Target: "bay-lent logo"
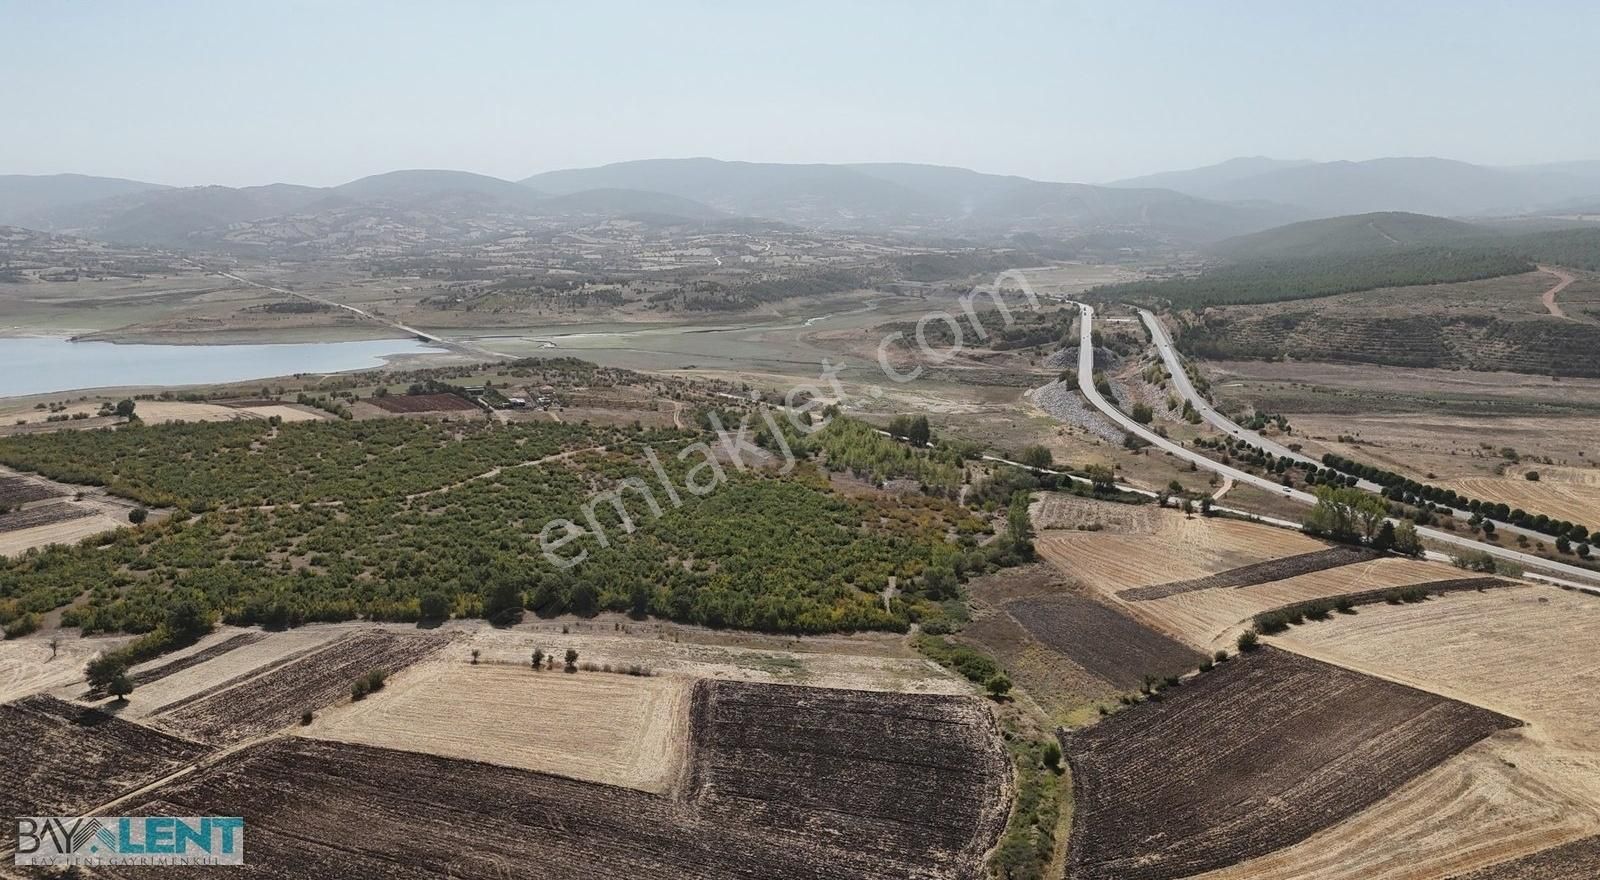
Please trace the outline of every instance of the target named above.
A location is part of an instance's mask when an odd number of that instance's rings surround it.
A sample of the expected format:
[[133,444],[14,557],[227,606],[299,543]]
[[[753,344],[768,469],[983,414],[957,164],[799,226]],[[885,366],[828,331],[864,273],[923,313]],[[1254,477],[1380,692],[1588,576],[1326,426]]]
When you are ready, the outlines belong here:
[[23,817],[18,819],[16,865],[243,865],[243,819],[236,817]]

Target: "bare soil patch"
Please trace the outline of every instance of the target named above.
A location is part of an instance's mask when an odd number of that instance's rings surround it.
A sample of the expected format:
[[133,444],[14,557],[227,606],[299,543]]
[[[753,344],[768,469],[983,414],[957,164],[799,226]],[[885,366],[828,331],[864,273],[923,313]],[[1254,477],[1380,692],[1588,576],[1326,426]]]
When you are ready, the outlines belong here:
[[1592,880],[1600,875],[1600,836],[1595,836],[1481,870],[1458,876],[1451,880]]
[[689,681],[676,677],[642,677],[586,671],[568,675],[560,670],[534,671],[527,665],[470,663],[454,659],[419,664],[375,696],[332,712],[306,731],[310,736],[479,761],[660,793],[667,791],[679,773],[687,743]]
[[458,412],[465,411],[475,411],[479,409],[477,405],[454,394],[443,393],[420,395],[396,395],[369,398],[366,402],[377,408],[390,413]]
[[1229,865],[1295,843],[1343,817],[1355,814],[1468,746],[1518,722],[1496,713],[1281,651],[1265,648],[1228,662],[1156,702],[1144,703],[1084,730],[1062,734],[1063,749],[1072,765],[1075,808],[1068,877],[1124,880],[1167,880]]
[[46,526],[71,520],[95,515],[97,511],[93,509],[75,505],[69,502],[62,502],[0,513],[0,532],[7,532]]
[[55,484],[38,479],[19,475],[0,474],[0,505],[10,507],[69,494],[65,489]]
[[193,761],[207,751],[204,747],[118,718],[105,712],[40,695],[0,705],[0,741],[5,742],[5,760],[0,763],[0,815],[7,817],[34,815],[74,815],[169,773]]
[[1090,672],[1123,689],[1137,688],[1148,676],[1160,678],[1193,670],[1205,655],[1139,623],[1115,609],[1089,598],[1068,594],[1017,600],[1005,605],[1005,611],[1041,643],[1067,657]]
[[1197,590],[1235,588],[1284,579],[1308,573],[1374,559],[1379,555],[1372,551],[1348,546],[1337,546],[1239,567],[1197,578],[1119,591],[1118,597],[1133,601],[1142,601],[1163,598]]

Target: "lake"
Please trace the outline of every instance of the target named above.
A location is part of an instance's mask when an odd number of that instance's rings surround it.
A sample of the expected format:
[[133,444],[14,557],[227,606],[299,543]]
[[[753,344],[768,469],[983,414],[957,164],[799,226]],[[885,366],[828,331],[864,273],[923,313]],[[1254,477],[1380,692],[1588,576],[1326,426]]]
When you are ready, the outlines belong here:
[[386,356],[439,353],[444,350],[412,339],[395,339],[318,343],[195,345],[117,344],[106,342],[73,342],[61,337],[0,337],[0,398],[71,390],[128,386],[170,386],[223,383],[276,377],[300,373],[329,373],[385,366]]

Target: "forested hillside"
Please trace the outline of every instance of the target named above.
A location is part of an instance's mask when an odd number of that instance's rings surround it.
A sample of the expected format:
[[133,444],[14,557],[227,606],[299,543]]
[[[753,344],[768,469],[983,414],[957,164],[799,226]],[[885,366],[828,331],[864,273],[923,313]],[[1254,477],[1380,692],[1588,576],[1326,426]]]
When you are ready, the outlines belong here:
[[1095,288],[1086,294],[1091,299],[1180,308],[1274,302],[1315,298],[1388,287],[1402,287],[1484,279],[1532,271],[1535,267],[1530,259],[1500,249],[1475,247],[1419,247],[1367,254],[1334,254],[1286,260],[1248,261],[1212,268],[1192,277],[1141,281]]

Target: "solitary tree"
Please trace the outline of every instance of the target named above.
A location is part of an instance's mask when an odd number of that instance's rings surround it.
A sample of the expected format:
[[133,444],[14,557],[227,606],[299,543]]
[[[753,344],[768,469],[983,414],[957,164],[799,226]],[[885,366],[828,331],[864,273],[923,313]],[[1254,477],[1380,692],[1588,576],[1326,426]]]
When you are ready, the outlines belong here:
[[133,419],[135,415],[136,403],[130,399],[123,399],[117,403],[114,409],[114,414],[119,417],[129,420]]
[[565,671],[569,673],[573,673],[577,671],[577,663],[579,655],[575,649],[570,648],[565,651]]
[[532,668],[536,670],[540,669],[543,665],[544,657],[544,652],[540,649],[536,648],[532,653],[531,662]]
[[472,659],[472,664],[477,665],[479,661],[480,653],[480,649],[473,649],[471,653]]
[[118,702],[126,702],[127,696],[133,692],[134,684],[124,671],[120,671],[106,685],[106,691],[117,698]]
[[54,635],[49,639],[48,644],[51,650],[51,660],[55,659],[57,655],[61,640],[59,635]]
[[130,523],[136,525],[144,523],[148,517],[148,510],[143,507],[136,507],[129,512],[128,517]]

